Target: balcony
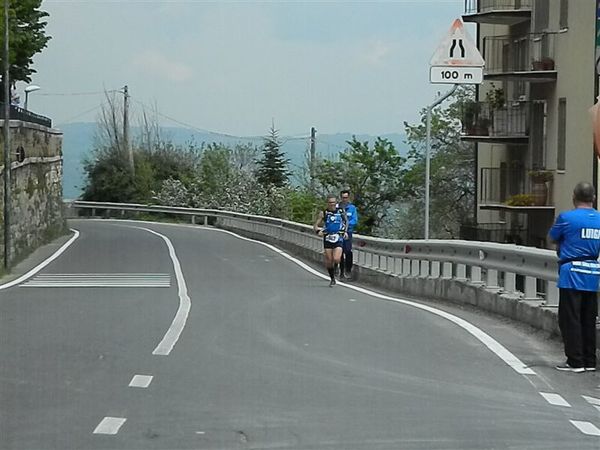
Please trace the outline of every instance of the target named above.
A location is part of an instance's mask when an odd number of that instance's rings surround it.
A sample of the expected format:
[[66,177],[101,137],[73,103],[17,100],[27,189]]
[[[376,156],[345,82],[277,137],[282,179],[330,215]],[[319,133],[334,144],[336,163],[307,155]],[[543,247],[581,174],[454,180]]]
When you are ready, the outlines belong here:
[[462,118],[462,134],[461,139],[467,141],[474,141],[511,144],[527,144],[529,139],[529,126],[530,102],[510,102],[501,106],[495,106],[490,102],[468,102],[463,105],[461,114]]
[[463,21],[476,23],[512,25],[531,20],[532,0],[465,0]]
[[521,167],[511,168],[504,165],[500,167],[489,167],[480,169],[479,190],[479,205],[481,209],[514,210],[523,212],[532,211],[549,211],[554,212],[552,189],[553,171],[537,170],[533,171]]
[[483,39],[483,54],[486,64],[484,71],[485,80],[509,80],[533,82],[554,82],[557,78],[557,71],[555,63],[555,43],[557,33],[535,33],[517,36],[488,36]]

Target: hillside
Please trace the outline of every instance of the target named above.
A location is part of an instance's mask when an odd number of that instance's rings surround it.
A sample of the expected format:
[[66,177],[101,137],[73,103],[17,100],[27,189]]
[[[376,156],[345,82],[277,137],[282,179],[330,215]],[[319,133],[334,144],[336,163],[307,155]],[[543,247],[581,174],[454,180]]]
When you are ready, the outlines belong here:
[[[59,128],[64,132],[63,141],[64,174],[63,185],[63,197],[67,199],[73,199],[79,196],[84,185],[83,162],[90,155],[93,148],[93,141],[96,123],[70,123]],[[164,138],[176,144],[184,144],[193,140],[196,144],[218,142],[232,146],[239,143],[250,142],[260,147],[261,140],[257,138],[246,141],[231,137],[198,132],[183,128],[165,127],[162,130]],[[336,134],[317,134],[317,142],[316,147],[317,153],[327,157],[333,157],[348,146],[345,142],[352,139],[352,133],[338,133]],[[282,136],[282,148],[290,162],[291,170],[295,171],[303,166],[309,146],[309,138],[305,138],[288,140],[287,136]],[[386,134],[380,136],[391,141],[402,155],[406,154],[405,136],[401,134]],[[358,140],[373,142],[377,136],[365,135],[356,135]],[[138,131],[134,128],[131,133],[135,136]]]

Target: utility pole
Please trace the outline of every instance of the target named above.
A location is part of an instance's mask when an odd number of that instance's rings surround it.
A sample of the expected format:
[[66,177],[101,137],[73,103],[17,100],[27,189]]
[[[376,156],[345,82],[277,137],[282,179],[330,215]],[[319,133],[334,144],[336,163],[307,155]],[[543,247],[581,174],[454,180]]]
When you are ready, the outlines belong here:
[[9,0],[4,0],[4,42],[3,57],[4,73],[3,77],[4,87],[4,121],[3,125],[4,151],[4,215],[3,219],[4,233],[4,266],[7,271],[10,267],[10,229],[11,219],[10,215],[11,201],[10,183],[11,173],[10,131],[9,127],[10,117],[10,90],[9,67]]
[[124,98],[124,102],[123,133],[125,151],[127,155],[132,176],[135,175],[135,171],[133,153],[130,143],[129,138],[129,120],[128,116],[129,100],[128,87],[126,84],[123,89]]
[[315,194],[315,174],[316,152],[316,129],[313,127],[311,127],[310,150],[310,162],[309,160],[310,168],[309,166],[310,172],[310,187],[311,193]]

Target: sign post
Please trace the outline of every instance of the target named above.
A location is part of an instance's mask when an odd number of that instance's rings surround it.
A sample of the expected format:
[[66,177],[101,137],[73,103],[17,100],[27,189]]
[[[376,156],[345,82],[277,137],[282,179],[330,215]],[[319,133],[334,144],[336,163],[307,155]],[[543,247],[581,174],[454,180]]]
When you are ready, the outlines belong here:
[[437,106],[454,93],[460,84],[481,84],[483,80],[483,68],[485,63],[473,40],[466,31],[461,20],[456,18],[449,32],[439,45],[430,62],[430,83],[445,84],[453,84],[451,90],[435,99],[433,103],[427,107],[426,137],[425,200],[425,214],[424,239],[429,240],[430,184],[430,160],[431,138],[431,117],[433,108]]

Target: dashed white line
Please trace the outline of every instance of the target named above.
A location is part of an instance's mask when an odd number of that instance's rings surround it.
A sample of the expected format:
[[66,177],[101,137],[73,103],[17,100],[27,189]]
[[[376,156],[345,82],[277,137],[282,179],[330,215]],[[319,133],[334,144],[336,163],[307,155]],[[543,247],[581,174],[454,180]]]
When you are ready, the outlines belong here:
[[553,393],[548,393],[540,392],[540,395],[545,398],[547,402],[553,405],[560,406],[571,407],[571,405],[561,396],[557,394]]
[[600,436],[600,429],[593,424],[589,422],[581,421],[570,420],[570,422],[584,434],[594,436]]
[[600,406],[600,399],[588,396],[582,395],[583,398],[589,403],[593,405]]
[[129,385],[129,387],[147,388],[150,384],[152,382],[153,376],[147,375],[135,375],[132,379]]
[[101,434],[116,435],[121,427],[126,421],[128,419],[124,418],[110,417],[105,417],[96,428],[92,434]]

